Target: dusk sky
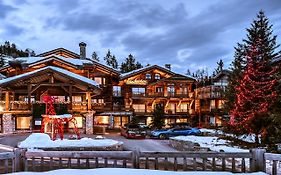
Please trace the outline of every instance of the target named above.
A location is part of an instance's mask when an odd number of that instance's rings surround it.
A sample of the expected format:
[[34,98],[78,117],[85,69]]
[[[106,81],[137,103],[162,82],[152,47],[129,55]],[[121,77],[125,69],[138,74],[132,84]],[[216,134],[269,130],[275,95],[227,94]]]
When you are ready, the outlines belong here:
[[87,56],[91,57],[92,52],[96,51],[102,61],[108,49],[118,58],[119,63],[125,59],[127,55],[131,53],[143,64],[157,64],[161,66],[167,63],[172,64],[172,70],[181,73],[185,73],[187,69],[195,70],[199,68],[207,68],[211,74],[219,59],[223,59],[227,68],[233,57],[234,51],[233,47],[246,36],[245,28],[249,27],[259,10],[263,9],[273,25],[274,34],[278,35],[277,40],[281,44],[281,0],[169,0],[62,0],[0,0],[0,42],[9,41],[17,44],[20,49],[32,48],[37,54],[60,47],[79,53],[78,43],[82,41],[87,43]]

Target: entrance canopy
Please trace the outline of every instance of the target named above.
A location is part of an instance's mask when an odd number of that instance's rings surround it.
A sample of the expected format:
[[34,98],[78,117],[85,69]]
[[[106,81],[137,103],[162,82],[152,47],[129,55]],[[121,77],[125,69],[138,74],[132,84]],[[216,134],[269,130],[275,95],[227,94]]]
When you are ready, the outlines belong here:
[[25,86],[29,84],[39,84],[42,86],[46,85],[50,85],[52,86],[58,84],[64,85],[71,84],[75,86],[81,90],[84,91],[91,89],[91,92],[96,92],[94,93],[99,94],[101,90],[98,86],[98,85],[95,81],[85,77],[61,68],[52,66],[49,66],[42,68],[29,72],[15,76],[0,80],[0,87],[4,88],[7,87],[16,87]]

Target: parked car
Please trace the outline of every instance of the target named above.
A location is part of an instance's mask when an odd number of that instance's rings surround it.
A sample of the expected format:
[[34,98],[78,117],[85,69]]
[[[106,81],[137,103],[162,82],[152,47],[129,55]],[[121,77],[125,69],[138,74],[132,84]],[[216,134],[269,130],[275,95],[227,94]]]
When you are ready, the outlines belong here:
[[127,124],[123,127],[121,127],[121,135],[129,139],[144,139],[146,137],[147,133],[147,131],[146,131],[148,127],[146,125],[142,124]]
[[169,128],[189,128],[190,126],[191,125],[185,122],[179,122],[177,123],[173,123],[169,124]]
[[151,132],[151,137],[162,139],[166,139],[173,136],[178,136],[183,135],[181,136],[192,135],[200,135],[201,133],[201,131],[197,128],[185,127],[187,128],[175,128],[159,130],[155,130]]

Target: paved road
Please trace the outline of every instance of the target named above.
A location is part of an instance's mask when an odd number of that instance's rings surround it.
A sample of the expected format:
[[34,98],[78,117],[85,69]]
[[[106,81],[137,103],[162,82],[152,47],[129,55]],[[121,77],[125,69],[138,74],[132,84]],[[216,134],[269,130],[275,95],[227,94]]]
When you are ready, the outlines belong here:
[[109,135],[105,135],[106,138],[109,138],[124,142],[124,149],[127,150],[135,150],[137,149],[141,151],[160,151],[158,152],[165,151],[178,151],[173,148],[169,146],[169,141],[167,140],[148,139],[143,139],[139,140],[135,139],[127,139],[122,136],[115,134],[114,135],[110,134]]
[[[137,139],[127,139],[117,133],[110,133],[112,134],[108,134],[104,135],[104,137],[116,140],[121,141],[124,143],[124,149],[127,150],[135,150],[137,149],[141,151],[176,151],[176,150],[169,146],[169,141],[167,140],[147,139],[135,140]],[[14,134],[12,135],[4,136],[0,136],[0,144],[16,147],[18,143],[19,142],[25,139],[30,134]],[[97,137],[94,135],[90,135],[92,136],[86,135],[82,135],[82,137],[93,137],[91,138]],[[1,151],[1,146],[0,148],[0,153]]]

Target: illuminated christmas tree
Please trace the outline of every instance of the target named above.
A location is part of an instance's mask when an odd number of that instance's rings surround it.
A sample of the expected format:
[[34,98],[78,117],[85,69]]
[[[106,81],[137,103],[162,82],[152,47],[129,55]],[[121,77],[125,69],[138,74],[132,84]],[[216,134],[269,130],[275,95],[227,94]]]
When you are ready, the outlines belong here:
[[274,52],[278,46],[276,43],[276,36],[272,36],[272,26],[268,24],[268,20],[261,10],[258,15],[258,19],[254,21],[251,28],[247,29],[248,33],[248,39],[244,40],[245,46],[246,65],[242,77],[238,82],[239,82],[235,89],[237,93],[233,108],[230,112],[231,120],[230,118],[230,123],[238,134],[247,134],[252,133],[256,134],[256,143],[258,143],[258,134],[265,136],[267,132],[266,129],[269,123],[269,112],[276,99],[277,95],[276,87],[277,85],[277,69],[272,64],[273,60],[279,53]]

